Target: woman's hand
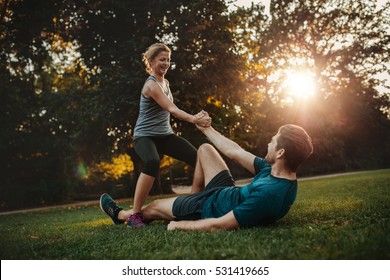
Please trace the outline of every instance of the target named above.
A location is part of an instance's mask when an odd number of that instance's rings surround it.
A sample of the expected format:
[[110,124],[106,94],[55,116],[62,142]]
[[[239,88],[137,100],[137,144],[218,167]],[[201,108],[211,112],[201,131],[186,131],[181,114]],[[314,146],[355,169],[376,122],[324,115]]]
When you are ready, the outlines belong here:
[[211,122],[212,120],[208,113],[205,111],[203,110],[201,111],[195,115],[196,119],[194,123],[197,127],[207,127],[211,126]]

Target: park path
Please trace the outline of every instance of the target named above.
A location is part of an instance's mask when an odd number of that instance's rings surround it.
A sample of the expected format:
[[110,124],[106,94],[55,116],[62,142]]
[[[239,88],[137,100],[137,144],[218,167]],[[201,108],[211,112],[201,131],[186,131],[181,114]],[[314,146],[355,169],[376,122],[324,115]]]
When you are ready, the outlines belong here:
[[[12,211],[0,212],[0,216],[21,213],[26,213],[39,211],[46,210],[61,208],[70,208],[75,207],[86,206],[99,205],[99,200],[92,200],[94,201],[76,202],[67,204],[43,207],[26,209],[16,210]],[[298,181],[305,181],[314,179],[329,178],[340,176],[358,174],[360,174],[368,172],[372,172],[373,170],[367,171],[361,171],[353,172],[339,173],[324,175],[315,176],[299,178]],[[178,187],[173,187],[173,191],[178,194],[186,194],[190,193],[190,186],[176,186]],[[241,179],[236,181],[236,186],[240,186],[248,184],[252,178],[248,178],[246,179]],[[119,203],[128,201],[128,199],[120,199],[116,201]],[[390,168],[389,171],[390,173]]]

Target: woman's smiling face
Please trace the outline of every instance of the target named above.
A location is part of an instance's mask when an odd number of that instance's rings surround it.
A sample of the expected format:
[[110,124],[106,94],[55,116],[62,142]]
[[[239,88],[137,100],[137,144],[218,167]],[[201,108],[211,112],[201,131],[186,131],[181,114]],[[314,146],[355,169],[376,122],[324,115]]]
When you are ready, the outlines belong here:
[[170,66],[170,53],[166,51],[163,51],[159,53],[150,63],[153,73],[158,75],[160,76],[164,76],[168,70]]

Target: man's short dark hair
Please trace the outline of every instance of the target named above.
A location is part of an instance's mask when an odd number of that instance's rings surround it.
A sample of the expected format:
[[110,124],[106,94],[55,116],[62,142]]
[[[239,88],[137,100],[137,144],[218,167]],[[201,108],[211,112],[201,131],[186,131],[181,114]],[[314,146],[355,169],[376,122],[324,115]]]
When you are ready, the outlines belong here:
[[288,168],[292,171],[296,172],[298,168],[313,152],[313,146],[311,137],[307,133],[302,127],[292,124],[286,124],[288,125],[281,126],[278,131],[279,136],[277,139],[277,150],[281,149],[285,149],[285,157]]

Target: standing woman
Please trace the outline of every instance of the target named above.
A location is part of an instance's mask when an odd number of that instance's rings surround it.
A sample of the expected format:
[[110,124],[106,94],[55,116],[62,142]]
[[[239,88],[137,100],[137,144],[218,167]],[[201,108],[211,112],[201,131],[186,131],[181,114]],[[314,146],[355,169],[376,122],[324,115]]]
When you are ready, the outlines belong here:
[[[137,181],[135,192],[133,210],[122,211],[118,217],[119,209],[101,209],[110,216],[115,224],[123,223],[126,219],[128,227],[137,228],[145,226],[142,214],[140,212],[151,189],[159,170],[160,164],[160,154],[167,155],[195,167],[197,154],[196,148],[189,142],[185,139],[174,134],[170,122],[170,115],[182,120],[201,126],[207,127],[211,125],[211,119],[206,112],[202,111],[195,116],[187,113],[176,106],[173,102],[173,97],[169,87],[169,82],[164,77],[170,66],[170,61],[171,51],[165,44],[157,43],[150,46],[143,55],[143,61],[146,67],[146,71],[150,74],[145,83],[141,92],[139,115],[134,130],[134,139],[133,143],[135,151],[141,159],[143,163],[143,169]],[[108,204],[103,201],[111,198],[107,195],[103,194],[100,201],[102,205]]]

